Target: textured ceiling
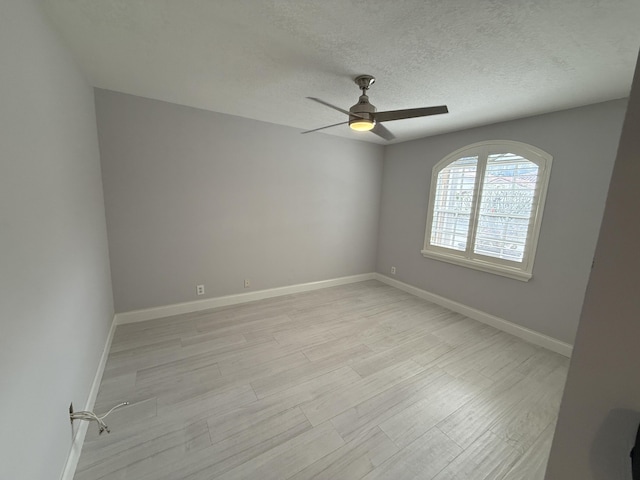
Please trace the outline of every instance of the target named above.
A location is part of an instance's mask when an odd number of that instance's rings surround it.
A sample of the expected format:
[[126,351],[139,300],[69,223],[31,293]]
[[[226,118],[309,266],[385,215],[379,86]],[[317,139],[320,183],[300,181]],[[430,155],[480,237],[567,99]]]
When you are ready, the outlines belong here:
[[[385,123],[397,138],[395,142],[628,96],[640,40],[640,0],[172,0],[40,0],[93,86],[274,123],[309,129],[346,120],[342,114],[305,99],[311,95],[348,109],[358,99],[359,91],[352,80],[358,74],[372,74],[378,79],[369,92],[372,103],[384,110],[447,104],[451,114]],[[341,125],[324,132],[378,143],[383,141],[371,133],[356,133]]]

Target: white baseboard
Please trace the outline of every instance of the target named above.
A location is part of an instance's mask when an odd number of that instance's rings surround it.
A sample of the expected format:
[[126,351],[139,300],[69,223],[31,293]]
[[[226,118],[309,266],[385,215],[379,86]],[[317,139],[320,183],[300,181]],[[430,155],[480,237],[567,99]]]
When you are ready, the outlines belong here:
[[414,295],[486,324],[537,345],[543,347],[567,357],[571,357],[573,346],[564,342],[511,322],[438,295],[429,292],[378,273],[376,273],[375,278],[384,283]]
[[201,300],[132,311],[116,314],[116,324],[118,325],[143,321],[216,308],[244,303],[268,298],[309,291],[375,279],[376,273],[368,273],[332,279],[274,288],[239,294],[217,297]]
[[[86,435],[89,426],[89,422],[81,421],[76,421],[73,426],[77,425],[68,457],[61,476],[61,480],[72,480],[74,476],[80,456],[82,448]],[[116,320],[116,316],[114,316],[93,382],[85,405],[82,410],[93,410],[105,368],[117,324]]]
[[572,345],[519,325],[444,297],[429,292],[378,273],[368,273],[327,280],[287,286],[213,298],[121,313],[115,315],[115,325],[132,323],[238,304],[269,298],[353,283],[374,279],[449,309],[540,346],[570,358],[573,349]]

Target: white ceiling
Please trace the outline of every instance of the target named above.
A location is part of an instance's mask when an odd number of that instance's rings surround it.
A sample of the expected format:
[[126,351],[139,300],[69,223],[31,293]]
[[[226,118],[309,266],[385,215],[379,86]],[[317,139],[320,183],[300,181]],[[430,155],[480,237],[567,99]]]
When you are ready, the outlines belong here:
[[[347,120],[341,114],[304,98],[311,95],[347,109],[358,100],[359,91],[352,80],[357,74],[372,74],[378,79],[369,92],[372,103],[384,110],[447,104],[451,113],[445,115],[385,123],[400,141],[628,96],[640,40],[640,0],[40,0],[93,86],[274,123],[308,129]],[[373,134],[351,132],[345,125],[323,131],[329,134],[385,143]]]

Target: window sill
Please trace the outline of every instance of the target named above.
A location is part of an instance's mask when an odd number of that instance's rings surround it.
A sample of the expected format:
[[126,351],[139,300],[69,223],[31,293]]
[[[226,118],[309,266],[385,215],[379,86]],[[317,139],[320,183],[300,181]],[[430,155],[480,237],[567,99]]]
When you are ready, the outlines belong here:
[[424,257],[433,259],[473,269],[514,279],[525,282],[528,282],[532,277],[531,273],[500,265],[490,263],[475,259],[469,259],[454,255],[450,255],[445,253],[436,252],[425,250],[420,251]]

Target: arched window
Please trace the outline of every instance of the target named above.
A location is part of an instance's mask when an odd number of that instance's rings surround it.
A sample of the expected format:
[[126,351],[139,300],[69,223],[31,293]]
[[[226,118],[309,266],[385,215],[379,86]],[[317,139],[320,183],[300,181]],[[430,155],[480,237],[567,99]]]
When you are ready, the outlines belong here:
[[433,167],[424,247],[422,251],[423,256],[526,281],[532,277],[533,265],[553,156],[537,148],[523,143],[508,141],[489,141],[466,146],[447,156]]

